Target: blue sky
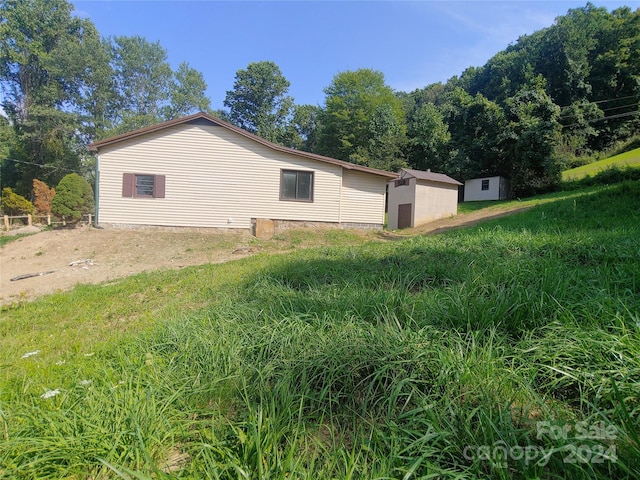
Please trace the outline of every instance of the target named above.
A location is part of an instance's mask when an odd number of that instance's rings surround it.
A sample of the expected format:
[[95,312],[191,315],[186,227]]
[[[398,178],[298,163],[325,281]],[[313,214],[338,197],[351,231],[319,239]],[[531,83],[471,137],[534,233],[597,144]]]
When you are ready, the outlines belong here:
[[[140,35],[151,41],[158,41],[168,51],[168,59],[174,69],[183,61],[202,72],[208,85],[207,93],[214,109],[222,108],[226,91],[232,89],[236,72],[252,62],[267,60],[276,62],[291,85],[289,92],[298,104],[323,105],[325,96],[323,91],[340,71],[369,68],[382,71],[389,86],[400,91],[410,91],[461,74],[468,66],[481,66],[492,56],[520,37],[551,25],[556,17],[565,14],[569,9],[583,7],[587,1],[373,1],[191,1],[74,0],[76,15],[91,19],[103,36]],[[640,8],[640,1],[611,1],[592,1],[610,10],[625,5],[635,9]]]

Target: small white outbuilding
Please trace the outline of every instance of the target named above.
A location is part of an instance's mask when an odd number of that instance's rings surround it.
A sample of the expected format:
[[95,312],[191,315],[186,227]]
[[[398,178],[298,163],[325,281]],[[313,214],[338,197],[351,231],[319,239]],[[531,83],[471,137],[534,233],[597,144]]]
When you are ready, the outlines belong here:
[[466,180],[464,188],[464,201],[506,200],[508,196],[509,186],[509,181],[505,177],[497,176],[487,177]]
[[410,227],[416,227],[431,221],[457,214],[458,190],[461,183],[444,174],[403,168],[399,173],[399,178],[390,182],[388,188],[388,229],[398,229]]

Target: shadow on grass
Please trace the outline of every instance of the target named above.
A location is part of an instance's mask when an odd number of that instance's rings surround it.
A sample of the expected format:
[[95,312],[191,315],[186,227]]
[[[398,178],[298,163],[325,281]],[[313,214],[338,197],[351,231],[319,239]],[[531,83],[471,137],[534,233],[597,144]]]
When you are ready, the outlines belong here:
[[[267,316],[282,316],[299,314],[337,319],[355,317],[371,322],[392,321],[405,325],[416,324],[470,330],[496,327],[508,334],[518,336],[527,330],[561,319],[572,304],[578,314],[588,316],[588,312],[600,312],[607,318],[614,316],[626,305],[640,308],[637,296],[640,286],[640,242],[638,238],[637,186],[624,186],[615,190],[540,206],[509,218],[492,221],[475,228],[436,237],[416,237],[405,240],[356,248],[328,248],[304,252],[294,256],[281,256],[247,279],[242,299]],[[618,228],[611,228],[611,219],[619,220]]]

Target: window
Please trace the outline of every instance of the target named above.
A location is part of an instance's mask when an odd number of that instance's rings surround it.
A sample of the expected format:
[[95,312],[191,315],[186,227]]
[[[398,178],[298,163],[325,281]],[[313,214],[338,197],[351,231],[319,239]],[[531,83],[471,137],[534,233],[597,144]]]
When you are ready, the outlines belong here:
[[124,173],[123,178],[122,197],[141,198],[165,198],[165,175],[139,174]]
[[408,185],[409,185],[409,180],[408,178],[404,178],[402,179],[397,180],[394,182],[394,186],[397,187]]
[[481,185],[481,190],[484,191],[489,190],[489,184],[490,180],[488,179],[483,179]]
[[135,175],[135,196],[139,197],[144,196],[153,196],[155,180],[154,175]]
[[283,170],[281,172],[281,177],[280,200],[287,200],[302,201],[313,202],[313,172],[305,171]]

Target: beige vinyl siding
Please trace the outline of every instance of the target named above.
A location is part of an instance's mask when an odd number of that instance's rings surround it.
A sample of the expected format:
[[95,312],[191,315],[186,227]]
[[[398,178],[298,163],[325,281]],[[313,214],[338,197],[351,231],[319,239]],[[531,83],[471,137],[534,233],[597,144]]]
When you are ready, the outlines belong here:
[[342,200],[340,220],[341,223],[367,223],[380,225],[384,224],[385,194],[387,178],[375,175],[343,169],[341,196]]
[[414,227],[431,221],[457,214],[458,186],[456,185],[418,180],[415,194]]
[[[251,228],[251,218],[262,218],[327,222],[339,222],[342,167],[275,151],[234,132],[212,125],[182,124],[104,147],[100,150],[100,222],[106,224],[121,224],[208,227]],[[355,190],[344,197],[350,201],[366,200],[373,213],[363,215],[362,206],[352,205],[346,209],[347,217],[359,222],[372,221],[382,223],[381,217],[384,201],[384,187],[381,191],[375,186],[386,183],[384,178],[366,174],[356,174],[358,181],[366,186],[366,190],[358,194]],[[280,174],[282,169],[314,171],[313,202],[280,201]],[[166,177],[165,198],[122,198],[122,174],[126,173],[162,175]]]

